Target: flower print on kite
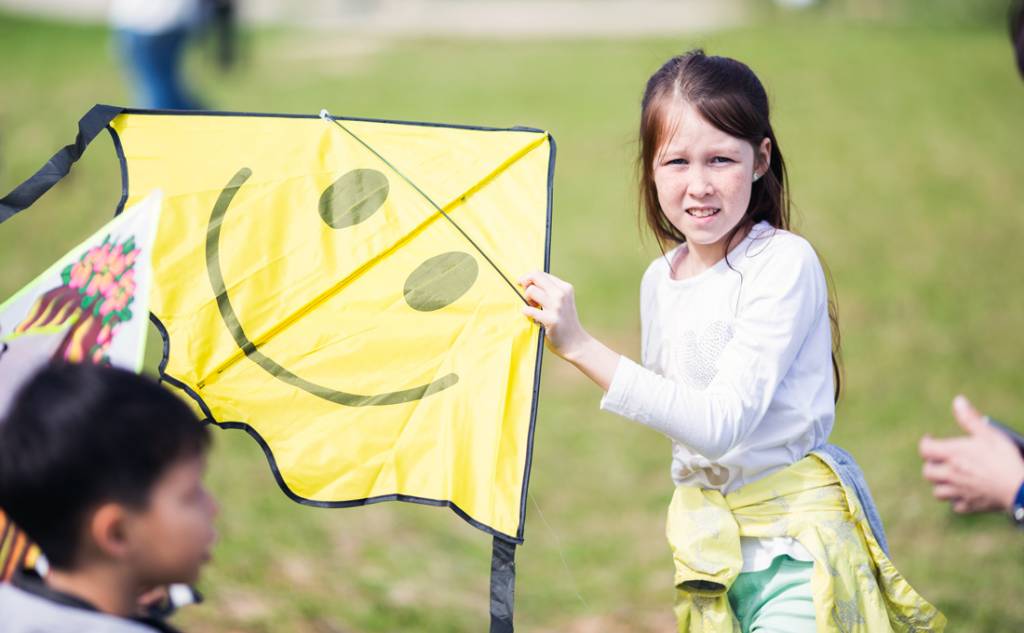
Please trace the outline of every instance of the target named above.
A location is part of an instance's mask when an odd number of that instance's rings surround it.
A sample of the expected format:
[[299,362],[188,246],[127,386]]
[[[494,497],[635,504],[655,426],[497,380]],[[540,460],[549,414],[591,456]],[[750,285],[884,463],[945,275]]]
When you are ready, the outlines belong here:
[[148,327],[148,302],[151,273],[149,256],[161,206],[161,194],[154,193],[120,215],[62,258],[0,306],[0,372],[4,377],[0,390],[0,411],[18,386],[38,367],[53,359],[119,366],[137,371],[141,369],[145,338]]
[[26,317],[14,330],[14,334],[30,333],[36,329],[69,326],[54,357],[72,362],[87,360],[95,364],[110,364],[109,350],[120,325],[131,320],[135,289],[135,264],[141,251],[132,236],[120,241],[109,233],[100,244],[92,247],[77,261],[66,266],[61,272],[61,285],[46,292],[38,298]]

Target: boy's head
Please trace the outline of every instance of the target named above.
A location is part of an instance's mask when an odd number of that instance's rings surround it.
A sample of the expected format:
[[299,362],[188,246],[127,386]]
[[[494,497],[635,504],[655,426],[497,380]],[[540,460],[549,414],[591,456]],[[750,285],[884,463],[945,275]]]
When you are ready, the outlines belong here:
[[209,431],[183,402],[150,379],[123,370],[86,365],[58,364],[47,366],[20,389],[0,426],[0,506],[41,548],[53,568],[70,572],[98,562],[114,563],[140,583],[152,585],[194,581],[216,536],[211,523],[218,508],[201,481],[210,440]]

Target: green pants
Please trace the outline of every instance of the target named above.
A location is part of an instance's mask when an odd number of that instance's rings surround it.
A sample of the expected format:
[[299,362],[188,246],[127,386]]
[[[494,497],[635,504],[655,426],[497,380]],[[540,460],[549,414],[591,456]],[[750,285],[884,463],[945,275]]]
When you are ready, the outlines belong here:
[[770,567],[761,571],[740,573],[728,593],[729,602],[740,624],[742,633],[812,633],[816,631],[815,615],[810,583],[813,563],[796,560],[788,556],[780,556],[775,558]]

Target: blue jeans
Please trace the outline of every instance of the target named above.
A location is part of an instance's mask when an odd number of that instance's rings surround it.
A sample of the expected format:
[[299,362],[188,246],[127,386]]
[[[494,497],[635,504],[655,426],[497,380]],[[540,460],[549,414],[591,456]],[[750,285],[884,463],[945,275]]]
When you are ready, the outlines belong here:
[[886,555],[890,555],[887,541],[878,511],[866,482],[862,471],[852,455],[843,449],[833,444],[828,444],[814,452],[829,465],[839,476],[845,485],[854,489],[875,538]]
[[135,83],[136,102],[142,107],[157,109],[199,109],[199,104],[186,88],[182,80],[180,67],[189,30],[182,26],[166,32],[158,33],[142,33],[126,30],[118,30],[118,36],[121,53]]

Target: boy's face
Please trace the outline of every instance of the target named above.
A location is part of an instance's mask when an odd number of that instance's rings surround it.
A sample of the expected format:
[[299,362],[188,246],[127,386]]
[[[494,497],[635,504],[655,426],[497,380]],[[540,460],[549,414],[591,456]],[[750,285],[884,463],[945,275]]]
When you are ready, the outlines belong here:
[[197,456],[177,461],[158,479],[151,492],[148,505],[143,511],[129,512],[124,523],[125,539],[129,545],[128,558],[140,583],[152,586],[174,583],[192,583],[197,580],[200,567],[210,559],[211,548],[216,538],[213,520],[218,510],[216,502],[202,483],[206,462],[205,456]]

